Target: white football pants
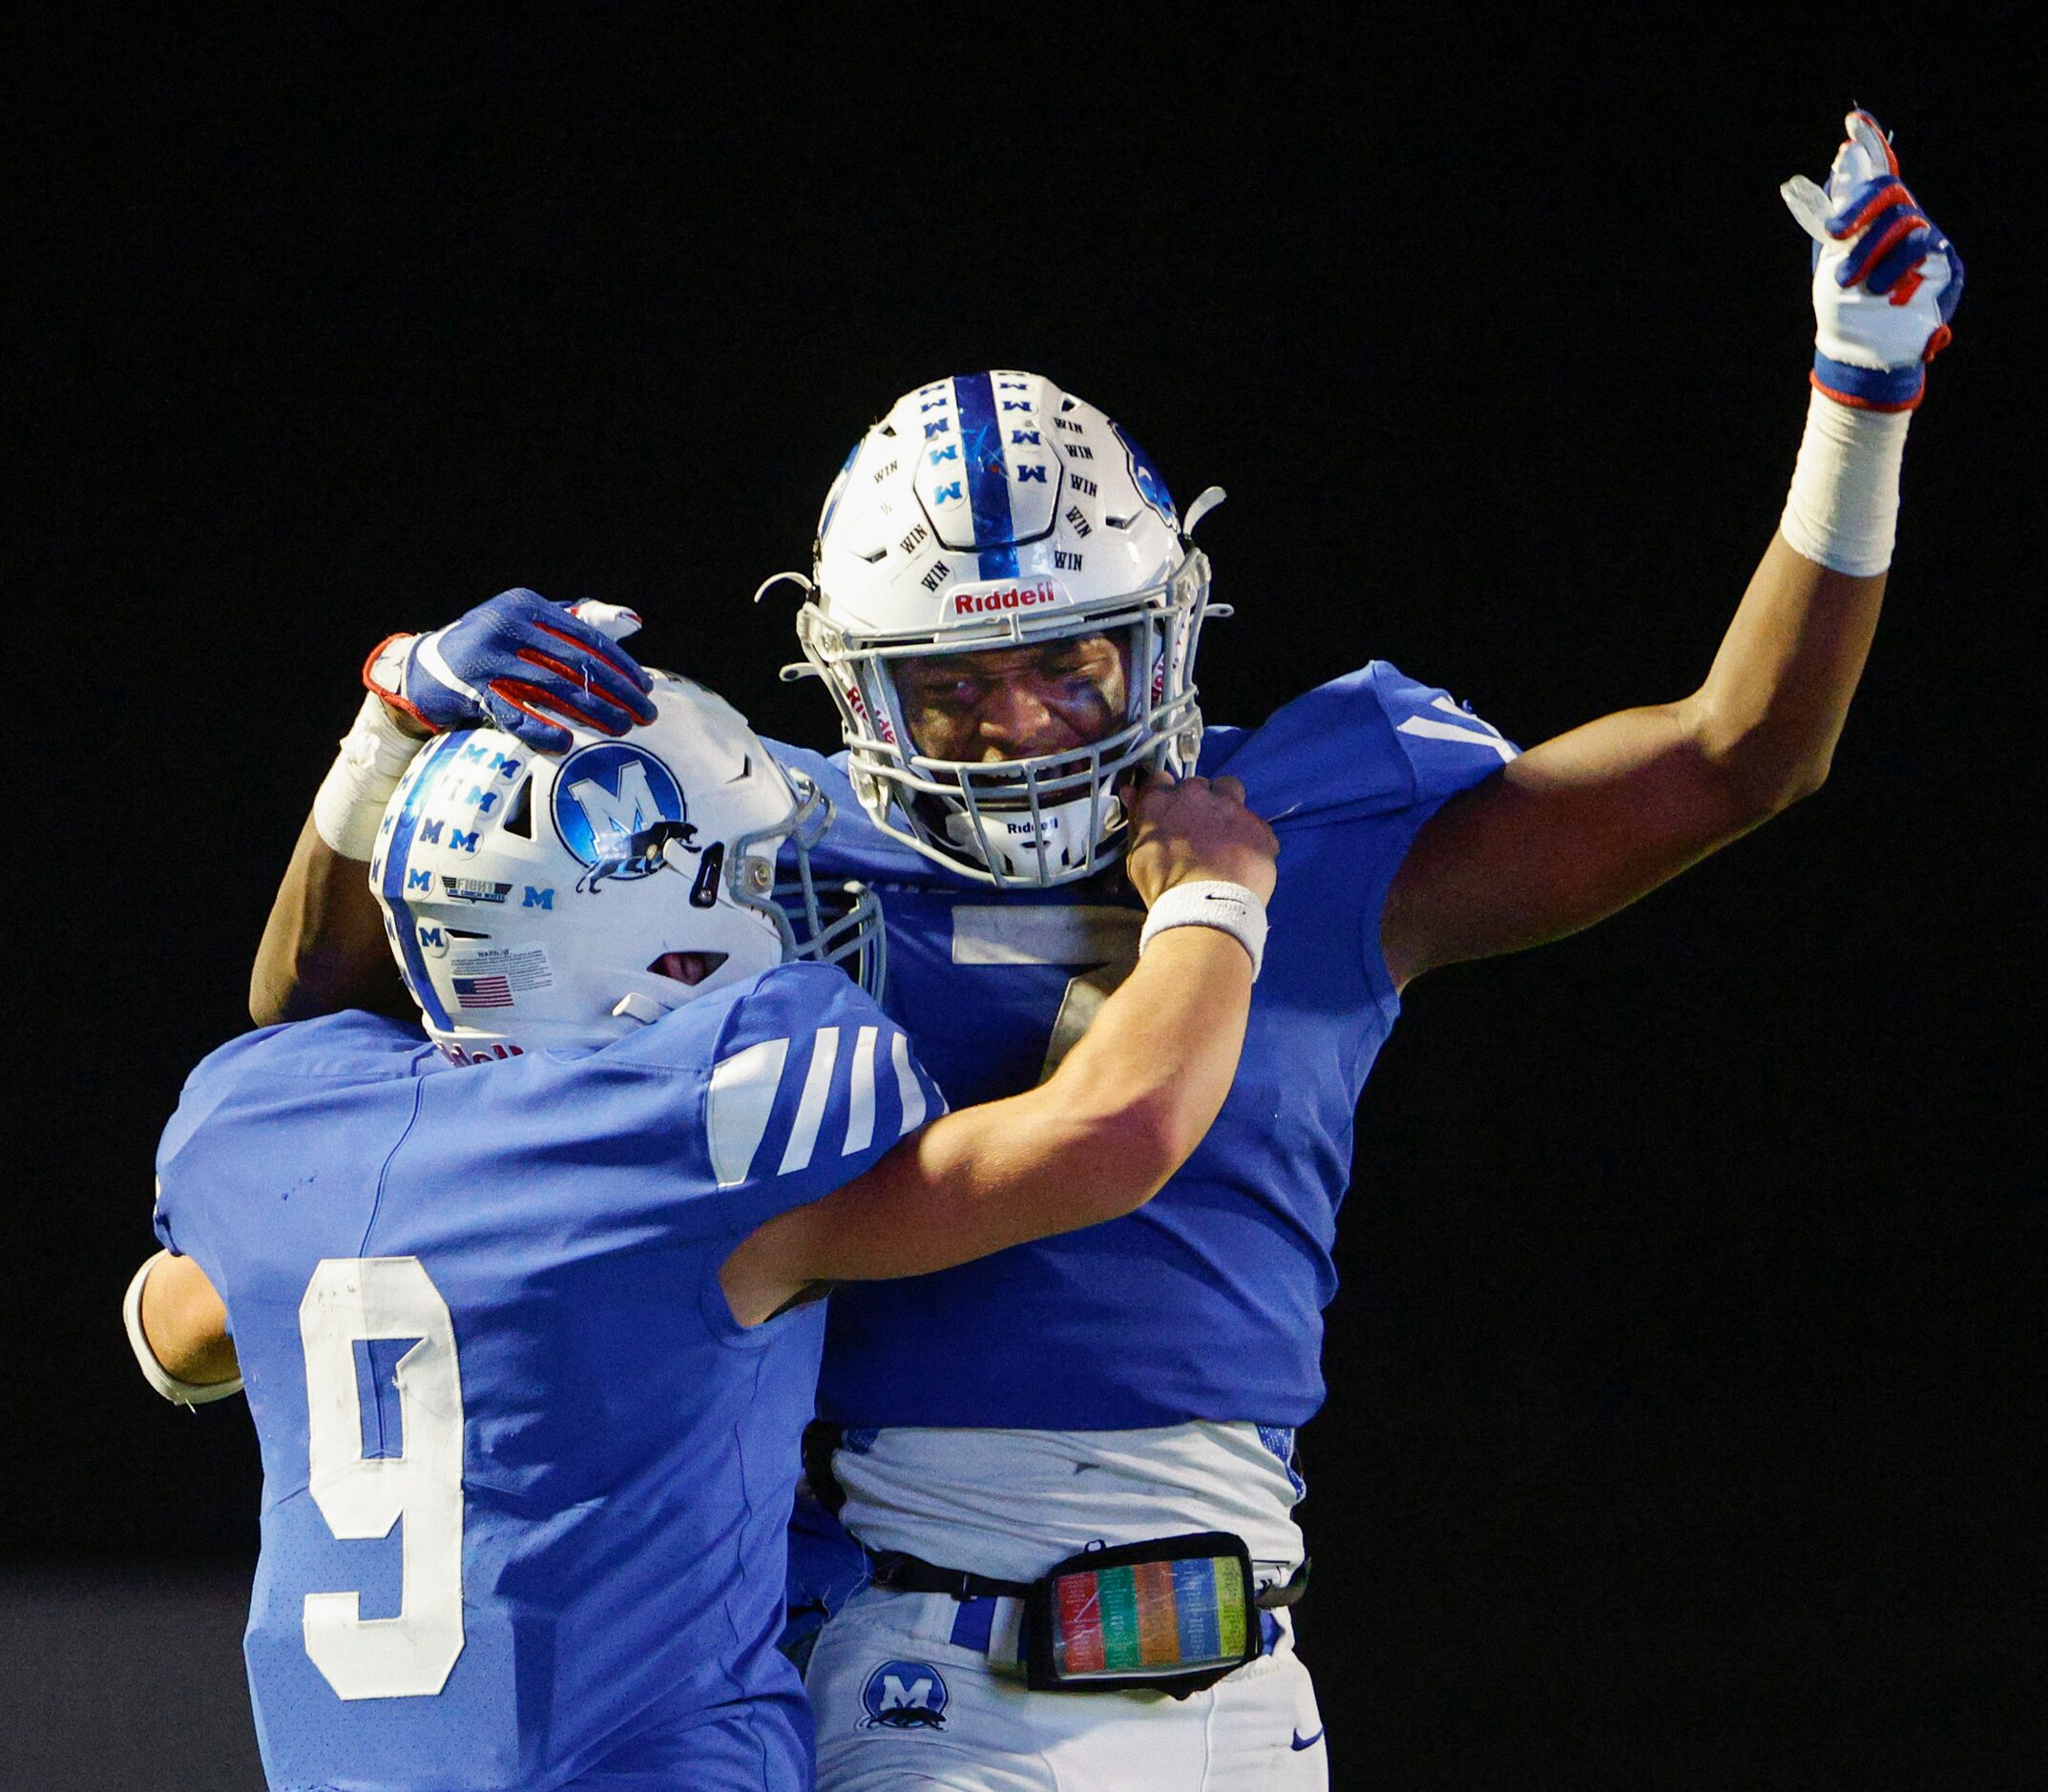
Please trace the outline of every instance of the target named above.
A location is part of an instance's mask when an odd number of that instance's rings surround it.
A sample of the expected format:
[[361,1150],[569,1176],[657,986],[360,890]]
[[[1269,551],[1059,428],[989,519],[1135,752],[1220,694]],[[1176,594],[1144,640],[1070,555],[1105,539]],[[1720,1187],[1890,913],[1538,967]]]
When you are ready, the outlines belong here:
[[869,1587],[825,1626],[805,1676],[816,1718],[819,1792],[882,1792],[886,1788],[949,1788],[955,1792],[1327,1792],[1327,1750],[1310,1678],[1285,1629],[1274,1651],[1182,1700],[1159,1692],[1095,1694],[1032,1692],[1015,1661],[1018,1600],[998,1600],[988,1652],[950,1641],[960,1608],[949,1595],[898,1593]]

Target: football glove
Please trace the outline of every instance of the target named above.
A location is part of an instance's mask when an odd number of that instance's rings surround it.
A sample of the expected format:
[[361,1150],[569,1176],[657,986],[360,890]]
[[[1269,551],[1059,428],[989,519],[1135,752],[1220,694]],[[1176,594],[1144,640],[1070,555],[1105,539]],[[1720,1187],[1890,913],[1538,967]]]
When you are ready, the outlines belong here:
[[1779,189],[1796,219],[1812,239],[1812,294],[1818,328],[1811,383],[1829,397],[1852,407],[1888,411],[1911,410],[1922,401],[1926,365],[1951,341],[1950,323],[1964,286],[1964,265],[1951,241],[1927,218],[1898,177],[1898,161],[1875,118],[1858,110],[1845,119],[1847,135],[1834,158],[1825,188],[1797,175]]
[[470,611],[451,624],[422,636],[393,636],[374,649],[363,671],[366,688],[436,732],[493,723],[538,751],[564,752],[572,739],[565,722],[615,737],[655,719],[649,676],[615,643],[639,629],[640,616],[624,607],[590,601],[557,605],[524,588],[505,592]]

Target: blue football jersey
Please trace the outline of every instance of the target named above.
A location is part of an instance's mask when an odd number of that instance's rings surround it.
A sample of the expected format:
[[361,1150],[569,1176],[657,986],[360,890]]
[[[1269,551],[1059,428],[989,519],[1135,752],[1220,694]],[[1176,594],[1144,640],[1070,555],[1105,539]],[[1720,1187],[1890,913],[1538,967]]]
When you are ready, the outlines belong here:
[[[1100,1429],[1163,1426],[1198,1418],[1298,1427],[1321,1406],[1321,1313],[1336,1289],[1330,1246],[1351,1163],[1353,1111],[1400,1006],[1378,943],[1385,894],[1417,829],[1447,797],[1497,772],[1516,749],[1447,695],[1379,661],[1295,698],[1257,729],[1207,729],[1199,769],[1237,776],[1283,843],[1268,941],[1239,1073],[1209,1136],[1164,1190],[1138,1214],[909,1282],[843,1288],[830,1302],[821,1408],[844,1425]],[[997,894],[949,873],[873,829],[852,797],[840,761],[776,747],[825,787],[840,813],[813,865],[827,876],[863,878],[880,889],[891,935],[888,1004],[955,1108],[1014,1093],[1046,1075],[1134,962],[1142,910],[1117,875],[1043,892]]]
[[737,1241],[766,1219],[848,1181],[943,1104],[894,1025],[838,970],[789,965],[697,1001],[595,1052],[540,1052],[457,1069],[399,1024],[352,1012],[245,1035],[197,1069],[159,1148],[158,1236],[202,1266],[225,1301],[264,1463],[261,1552],[245,1649],[263,1760],[275,1788],[552,1788],[575,1784],[792,1787],[808,1783],[808,1722],[796,1675],[772,1647],[782,1622],[784,1538],[825,1323],[816,1303],[742,1330],[724,1302],[717,1273]]

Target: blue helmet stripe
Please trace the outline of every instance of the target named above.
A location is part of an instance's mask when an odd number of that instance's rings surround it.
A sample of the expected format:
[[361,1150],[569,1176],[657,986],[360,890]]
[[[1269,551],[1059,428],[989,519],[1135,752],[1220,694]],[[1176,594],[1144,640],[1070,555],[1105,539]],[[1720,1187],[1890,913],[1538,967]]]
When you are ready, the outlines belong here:
[[446,1031],[452,1026],[428,975],[410,907],[404,900],[407,865],[423,806],[439,766],[467,737],[465,731],[443,735],[430,746],[396,820],[386,851],[382,894],[392,915],[400,951],[407,969],[408,980],[430,1023]]
[[1009,472],[991,374],[958,375],[952,382],[961,432],[980,575],[983,579],[1016,576],[1018,569],[1009,491]]

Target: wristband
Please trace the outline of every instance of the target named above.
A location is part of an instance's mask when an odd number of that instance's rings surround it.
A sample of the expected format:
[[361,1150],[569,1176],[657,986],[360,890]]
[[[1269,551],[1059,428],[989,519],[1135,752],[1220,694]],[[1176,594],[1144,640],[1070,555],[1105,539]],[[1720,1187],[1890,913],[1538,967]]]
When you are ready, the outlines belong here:
[[1911,412],[1853,408],[1815,390],[1810,395],[1807,426],[1780,530],[1787,544],[1806,557],[1839,573],[1873,577],[1891,565],[1899,502],[1900,469]]
[[189,1407],[228,1397],[241,1390],[243,1382],[239,1375],[224,1383],[192,1384],[171,1375],[162,1366],[149,1344],[141,1323],[140,1304],[144,1284],[155,1264],[171,1254],[161,1250],[143,1262],[132,1279],[123,1300],[123,1318],[127,1334],[140,1369],[154,1390],[167,1400]]
[[318,836],[340,857],[368,863],[387,804],[407,768],[427,741],[403,730],[380,696],[366,697],[314,800],[312,815]]
[[1243,946],[1251,960],[1254,982],[1261,970],[1267,927],[1264,901],[1244,886],[1223,881],[1191,881],[1175,886],[1163,892],[1150,907],[1139,940],[1139,956],[1157,935],[1176,927],[1193,926],[1212,927],[1229,934]]

